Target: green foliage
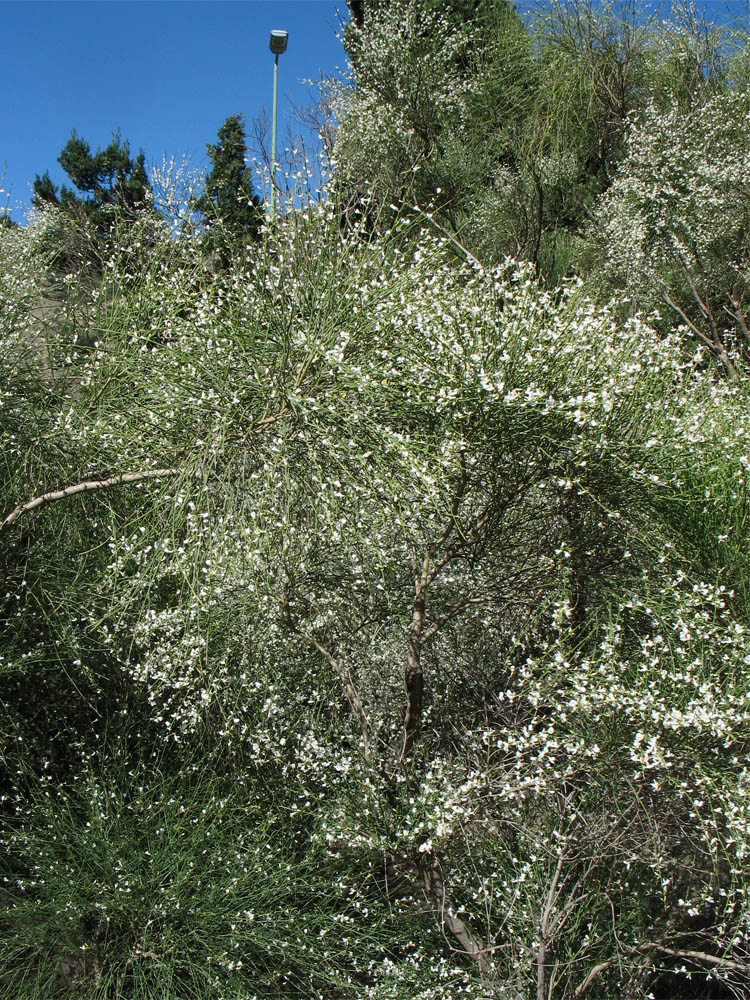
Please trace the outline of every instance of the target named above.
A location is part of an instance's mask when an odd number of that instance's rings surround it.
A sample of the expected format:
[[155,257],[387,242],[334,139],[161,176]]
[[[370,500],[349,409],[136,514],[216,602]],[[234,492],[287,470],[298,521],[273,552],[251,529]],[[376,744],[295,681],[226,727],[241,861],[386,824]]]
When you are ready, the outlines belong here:
[[121,142],[119,135],[115,135],[110,145],[93,153],[88,142],[79,137],[74,131],[61,153],[58,161],[80,194],[63,185],[59,192],[47,173],[35,179],[33,203],[37,208],[50,203],[59,205],[73,214],[80,212],[93,219],[98,227],[106,231],[111,224],[112,216],[105,209],[116,207],[120,213],[130,217],[147,206],[149,202],[150,190],[145,167],[145,157],[142,151],[134,160],[131,156],[128,142]]
[[[738,345],[746,315],[745,97],[718,75],[706,89],[671,66],[656,72],[653,35],[630,34],[613,9],[561,4],[530,32],[508,5],[442,4],[364,4],[362,25],[348,28],[358,86],[346,98],[337,171],[316,203],[286,206],[275,227],[258,227],[239,118],[228,119],[213,150],[201,231],[184,225],[183,174],[166,167],[159,196],[173,215],[114,211],[96,282],[79,269],[66,276],[64,295],[49,296],[54,246],[75,246],[81,232],[62,205],[48,205],[25,229],[0,228],[0,539],[0,620],[0,994],[24,1000],[324,998],[332,1000],[643,1000],[650,996],[745,996],[750,967],[750,830],[747,527],[750,439],[745,352]],[[731,378],[706,369],[705,352],[684,349],[691,322]],[[573,260],[588,261],[588,278],[554,282]],[[710,315],[719,323],[728,366],[710,342]],[[340,191],[359,196],[342,232]],[[679,308],[654,312],[665,291]],[[357,187],[371,167],[373,196]],[[585,211],[599,228],[582,234]]]
[[[539,981],[553,997],[645,997],[667,973],[678,992],[691,974],[740,983],[747,960],[748,791],[743,748],[750,735],[746,671],[747,557],[744,542],[750,428],[744,391],[706,377],[698,360],[685,358],[681,339],[591,304],[577,283],[546,293],[527,265],[456,265],[453,243],[402,221],[376,239],[363,228],[341,236],[334,200],[291,213],[219,274],[207,272],[200,237],[178,239],[140,219],[125,230],[95,294],[60,303],[48,371],[28,348],[44,233],[6,231],[5,323],[5,512],[51,489],[87,482],[89,487],[17,512],[3,528],[7,566],[3,615],[3,942],[0,984],[15,996],[309,996],[438,1000],[447,995],[537,997]],[[46,401],[44,427],[34,428],[34,378]],[[141,245],[141,264],[132,276],[132,247]]]
[[46,172],[34,179],[32,205],[42,212],[59,207],[62,213],[55,216],[61,225],[47,228],[49,250],[56,255],[55,273],[59,277],[84,269],[90,272],[90,280],[95,282],[100,275],[103,260],[107,254],[107,243],[114,229],[121,220],[132,220],[149,209],[152,202],[152,195],[147,176],[143,151],[132,159],[128,142],[122,142],[117,132],[109,145],[92,153],[90,145],[73,131],[59,158],[59,162],[77,190],[62,185],[59,191]]
[[591,284],[603,295],[617,295],[630,310],[660,310],[664,316],[663,329],[678,322],[688,338],[705,347],[728,373],[734,374],[734,358],[750,349],[748,314],[750,307],[750,245],[747,238],[750,215],[748,160],[750,133],[748,126],[748,95],[742,92],[721,95],[685,114],[677,104],[664,113],[653,111],[631,130],[628,156],[612,189],[599,204],[584,263],[592,272]]
[[228,117],[219,130],[217,145],[208,144],[206,149],[213,168],[206,178],[204,193],[193,202],[194,210],[202,214],[205,231],[205,244],[209,252],[216,253],[223,266],[227,266],[233,253],[242,251],[258,238],[263,216],[260,199],[253,192],[251,171],[246,162],[247,149],[243,122],[241,116],[236,115]]
[[608,189],[623,158],[630,124],[654,102],[662,109],[675,100],[684,108],[696,107],[739,81],[743,41],[736,34],[707,25],[690,5],[675,5],[671,19],[648,18],[640,3],[595,3],[588,0],[554,0],[536,5],[524,21],[506,0],[478,5],[465,17],[454,17],[457,7],[420,0],[397,0],[386,5],[365,6],[362,22],[349,23],[344,37],[352,68],[352,88],[342,96],[335,153],[338,173],[353,204],[363,191],[374,191],[385,201],[432,211],[488,267],[509,255],[529,260],[552,287],[570,272],[572,259],[597,198]]
[[[355,995],[352,973],[360,961],[397,953],[405,944],[407,927],[382,912],[374,923],[367,912],[375,887],[374,871],[358,870],[292,835],[281,819],[284,808],[295,808],[298,790],[293,784],[272,788],[269,773],[235,759],[234,773],[220,778],[213,760],[133,760],[124,745],[106,745],[88,756],[71,788],[58,788],[47,774],[26,776],[9,806],[14,814],[2,843],[3,944],[0,950],[0,980],[4,991],[26,997],[136,998],[246,995],[251,988],[254,996]],[[355,935],[364,952],[353,958],[346,934]]]

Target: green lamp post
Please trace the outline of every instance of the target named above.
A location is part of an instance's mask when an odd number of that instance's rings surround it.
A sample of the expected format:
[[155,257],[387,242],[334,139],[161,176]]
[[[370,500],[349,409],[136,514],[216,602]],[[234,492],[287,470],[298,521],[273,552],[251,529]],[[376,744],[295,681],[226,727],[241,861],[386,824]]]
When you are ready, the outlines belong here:
[[277,114],[277,90],[278,68],[278,57],[286,50],[288,37],[288,33],[283,30],[273,29],[270,34],[270,42],[269,47],[274,56],[273,112],[272,117],[272,141],[271,164],[271,190],[270,213],[271,220],[275,219],[276,171]]

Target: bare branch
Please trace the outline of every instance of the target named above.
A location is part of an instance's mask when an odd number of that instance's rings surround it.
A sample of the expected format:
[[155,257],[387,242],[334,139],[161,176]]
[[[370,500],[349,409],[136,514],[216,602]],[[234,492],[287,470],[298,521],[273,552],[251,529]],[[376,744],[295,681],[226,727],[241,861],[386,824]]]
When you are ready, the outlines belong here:
[[445,565],[452,561],[455,557],[481,529],[491,518],[497,509],[495,503],[490,503],[482,514],[476,518],[472,524],[464,531],[457,525],[460,537],[456,539],[450,547],[439,560],[432,565],[426,583],[431,583],[438,575]]
[[421,645],[424,646],[447,622],[458,614],[464,609],[473,604],[491,603],[494,598],[490,595],[483,595],[479,596],[471,596],[461,599],[454,604],[442,615],[431,624],[421,635]]
[[734,309],[730,309],[725,304],[724,310],[735,319],[747,343],[750,344],[750,331],[746,314],[742,311],[742,304],[740,298],[734,290],[729,293],[730,301]]
[[582,996],[591,984],[601,973],[605,971],[619,960],[621,956],[617,955],[599,963],[591,969],[584,980],[576,989],[574,993],[574,997]]
[[[679,255],[677,255],[691,290],[694,299],[704,319],[708,322],[712,332],[714,341],[720,344],[721,340],[715,319],[713,310],[709,303],[708,296],[702,297],[699,291],[696,283],[688,267]],[[703,274],[703,268],[700,259],[694,250],[694,254],[698,268]]]
[[673,949],[656,942],[648,942],[637,950],[652,950],[681,959],[689,959],[711,965],[715,967],[750,975],[750,962],[739,962],[704,952],[691,950]]
[[438,551],[448,539],[456,526],[456,520],[461,501],[466,491],[466,487],[468,482],[468,474],[465,459],[465,455],[462,450],[459,457],[461,470],[461,479],[453,499],[451,514],[443,533],[440,538],[429,550],[430,556],[434,552]]
[[681,308],[671,297],[664,289],[662,293],[664,299],[680,316],[695,336],[699,338],[724,365],[733,382],[738,380],[738,375],[735,367],[729,358],[726,349],[721,341],[717,342],[708,337],[698,328]]
[[554,935],[550,927],[550,920],[558,892],[558,885],[564,862],[567,856],[565,851],[561,849],[549,889],[544,909],[540,920],[539,941],[536,958],[537,970],[537,1000],[544,1000],[547,958],[547,952]]
[[439,914],[441,932],[448,930],[461,946],[461,951],[474,961],[483,975],[488,977],[491,973],[491,966],[487,956],[492,949],[488,949],[481,940],[477,939],[471,930],[460,917],[446,894],[445,885],[439,860],[432,855],[422,869],[422,876],[425,895],[435,903]]
[[362,736],[364,760],[369,764],[371,760],[370,749],[370,737],[369,724],[362,701],[351,677],[350,672],[335,659],[330,652],[313,637],[300,631],[300,636],[317,650],[327,661],[342,685],[345,694],[351,708],[359,724]]
[[116,486],[137,483],[149,480],[177,475],[181,470],[177,468],[164,468],[122,474],[104,479],[84,481],[58,490],[45,493],[17,506],[2,522],[0,527],[4,528],[10,526],[25,512],[29,512],[53,502],[73,496],[80,493],[96,491]]
[[434,213],[424,211],[415,200],[415,208],[419,216],[425,220],[437,231],[442,235],[461,252],[466,260],[474,266],[479,272],[484,273],[485,268],[481,261],[462,244],[455,235],[446,230],[434,217]]
[[[718,969],[723,969],[740,973],[747,977],[750,973],[750,963],[745,963],[699,951],[670,948],[660,942],[647,942],[636,947],[623,949],[627,955],[644,954],[657,952],[683,960],[687,959],[706,964]],[[592,968],[584,980],[575,990],[574,997],[580,997],[598,976],[612,965],[618,962],[622,956],[618,954],[598,964]]]
[[[407,655],[407,660],[404,679],[407,699],[407,703],[404,721],[404,738],[400,758],[402,762],[410,750],[418,728],[421,716],[423,677],[421,661],[422,631],[426,599],[426,582],[417,588],[417,592],[412,609],[412,616]],[[429,558],[426,558],[423,578],[429,567]]]

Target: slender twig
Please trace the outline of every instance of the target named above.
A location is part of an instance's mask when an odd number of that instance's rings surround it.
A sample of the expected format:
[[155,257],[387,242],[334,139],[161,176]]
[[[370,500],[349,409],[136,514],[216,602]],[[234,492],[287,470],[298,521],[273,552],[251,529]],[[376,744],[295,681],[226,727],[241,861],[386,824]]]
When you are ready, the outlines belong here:
[[478,596],[469,596],[458,601],[454,604],[442,615],[437,619],[427,628],[421,633],[421,645],[425,646],[432,637],[451,619],[457,615],[464,609],[473,604],[491,603],[494,599],[492,595],[484,595]]
[[574,997],[580,997],[588,988],[595,979],[603,972],[618,961],[621,956],[615,955],[606,960],[595,965],[589,972],[584,980],[576,989],[574,993]]
[[415,201],[415,208],[420,216],[425,219],[434,229],[440,233],[462,253],[468,262],[472,263],[481,273],[485,273],[485,268],[481,261],[459,241],[457,237],[444,228],[434,217],[433,213],[424,211]]
[[[432,855],[422,869],[422,876],[425,896],[437,905],[441,932],[444,937],[446,928],[461,945],[461,952],[471,958],[485,977],[491,975],[491,966],[486,956],[494,949],[487,948],[460,917],[456,908],[447,895],[443,876],[439,860]],[[451,950],[458,950],[451,946]]]
[[692,950],[673,949],[654,942],[648,942],[637,950],[645,949],[657,951],[670,956],[682,959],[690,959],[708,964],[718,968],[722,968],[742,973],[746,975],[750,974],[750,963],[744,962],[739,962],[704,952]]
[[697,337],[715,354],[717,353],[715,343],[702,331],[695,324],[676,302],[672,298],[664,289],[663,291],[663,297],[667,304],[677,312],[696,337]]
[[558,896],[558,885],[562,871],[563,865],[567,857],[565,850],[561,849],[552,880],[550,884],[546,902],[540,921],[539,936],[539,944],[536,957],[537,971],[537,1000],[545,1000],[545,986],[547,953],[548,947],[554,936],[550,927],[550,920],[555,903]]
[[494,503],[490,503],[485,509],[483,513],[476,518],[473,523],[468,526],[466,530],[462,530],[460,526],[456,525],[460,535],[440,559],[433,563],[426,580],[427,584],[431,583],[438,575],[445,565],[452,561],[456,556],[468,543],[472,538],[477,536],[479,532],[491,518],[498,508]]
[[461,479],[458,487],[455,493],[452,505],[451,514],[443,533],[436,543],[430,546],[429,551],[430,557],[442,547],[448,539],[457,524],[457,517],[459,508],[465,492],[468,481],[468,473],[466,467],[464,451],[461,451],[459,457],[461,472]]
[[731,310],[724,304],[724,310],[735,319],[747,343],[750,344],[750,330],[748,327],[747,318],[742,310],[742,304],[739,296],[733,290],[729,295],[730,301],[735,310]]

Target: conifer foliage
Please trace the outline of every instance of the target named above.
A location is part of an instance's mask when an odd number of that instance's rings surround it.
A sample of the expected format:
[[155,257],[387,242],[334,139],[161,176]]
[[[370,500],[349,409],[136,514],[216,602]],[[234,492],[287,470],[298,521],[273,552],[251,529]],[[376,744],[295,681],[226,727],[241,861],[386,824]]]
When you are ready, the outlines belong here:
[[74,187],[63,184],[58,190],[47,171],[34,180],[32,205],[40,211],[60,210],[56,217],[60,225],[49,227],[47,235],[48,250],[55,256],[55,275],[88,273],[92,281],[97,281],[109,250],[108,244],[116,228],[124,222],[132,222],[140,214],[149,212],[153,200],[142,150],[134,159],[131,155],[129,144],[116,133],[108,146],[92,152],[90,144],[73,131],[58,159]]
[[113,217],[107,210],[116,208],[120,214],[129,217],[150,203],[150,190],[145,164],[145,154],[141,151],[134,159],[130,153],[129,143],[116,134],[109,145],[92,153],[90,145],[74,131],[60,154],[59,161],[78,192],[64,185],[58,190],[51,180],[48,172],[36,177],[33,187],[33,204],[38,207],[51,204],[60,206],[71,213],[81,213],[93,220],[98,227],[107,229]]
[[194,201],[194,209],[201,214],[205,231],[205,243],[209,250],[215,252],[224,265],[228,264],[233,251],[239,251],[257,238],[263,216],[260,199],[253,191],[251,171],[246,162],[247,149],[243,119],[238,115],[232,115],[225,120],[218,132],[218,143],[206,145],[212,167],[206,179],[204,193]]

